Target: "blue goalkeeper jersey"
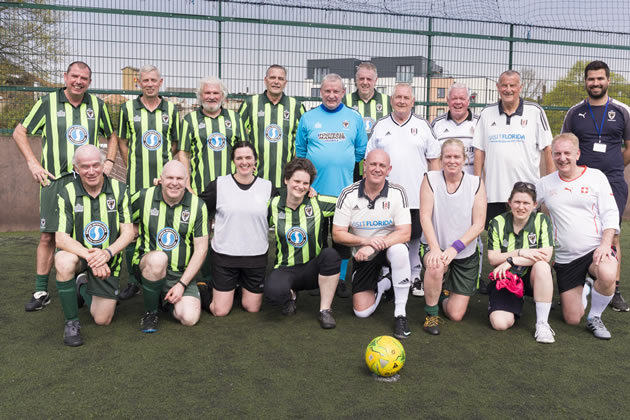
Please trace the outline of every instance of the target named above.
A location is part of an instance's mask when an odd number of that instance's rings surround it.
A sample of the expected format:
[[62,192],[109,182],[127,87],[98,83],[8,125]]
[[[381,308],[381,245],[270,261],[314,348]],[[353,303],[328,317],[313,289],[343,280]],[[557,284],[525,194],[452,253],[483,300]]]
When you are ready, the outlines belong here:
[[332,111],[321,105],[305,113],[299,123],[296,140],[296,157],[304,157],[309,159],[317,169],[317,175],[312,186],[318,193],[337,197],[343,188],[353,183],[354,165],[364,157],[367,141],[367,136],[361,115],[356,111],[341,104],[336,109]]

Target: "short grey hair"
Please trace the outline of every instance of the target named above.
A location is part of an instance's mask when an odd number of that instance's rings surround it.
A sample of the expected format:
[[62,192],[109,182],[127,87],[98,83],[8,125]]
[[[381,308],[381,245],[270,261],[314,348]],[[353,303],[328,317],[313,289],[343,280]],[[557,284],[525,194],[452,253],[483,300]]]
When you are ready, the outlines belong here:
[[84,155],[91,151],[96,151],[99,155],[99,159],[101,164],[105,163],[106,158],[99,148],[93,145],[89,144],[85,144],[77,148],[74,153],[72,160],[72,163],[75,168],[78,166],[80,156]]
[[375,76],[378,77],[377,67],[372,63],[370,62],[362,62],[357,66],[355,74],[355,80],[356,80],[359,70],[363,69],[368,70],[374,72]]
[[196,92],[198,101],[201,103],[201,93],[203,89],[206,85],[219,85],[223,96],[223,103],[229,94],[225,85],[221,79],[213,76],[203,77],[200,81],[198,88]]
[[499,82],[503,76],[509,77],[517,75],[519,79],[519,84],[522,83],[522,79],[521,75],[518,71],[510,69],[511,70],[507,70],[501,73],[499,77]]
[[468,87],[464,83],[460,83],[456,82],[449,87],[447,97],[448,98],[450,99],[451,93],[453,89],[465,89],[466,91],[466,95],[469,99],[470,97],[470,93]]
[[345,90],[345,86],[342,77],[335,73],[329,73],[324,76],[322,80],[321,85],[322,86],[327,82],[337,81],[341,83],[342,86]]
[[142,75],[147,73],[155,71],[157,74],[159,79],[160,77],[161,79],[161,75],[159,70],[156,66],[152,65],[145,65],[141,67],[138,73],[141,79]]

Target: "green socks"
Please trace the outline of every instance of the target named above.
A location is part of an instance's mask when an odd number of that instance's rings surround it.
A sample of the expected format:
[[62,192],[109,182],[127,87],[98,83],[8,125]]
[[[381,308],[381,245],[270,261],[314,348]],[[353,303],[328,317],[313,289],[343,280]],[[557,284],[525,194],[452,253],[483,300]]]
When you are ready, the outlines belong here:
[[431,316],[438,316],[439,310],[439,306],[437,305],[431,306],[425,305],[424,308],[426,313]]
[[131,242],[125,249],[125,256],[126,264],[128,272],[128,283],[133,284],[139,285],[138,281],[133,273],[132,264],[133,257],[135,252],[136,242]]
[[79,289],[79,293],[83,299],[88,309],[91,307],[92,299],[92,295],[90,295],[87,291],[87,284],[82,284],[80,288]]
[[163,287],[166,281],[166,277],[162,279],[157,281],[150,281],[144,278],[142,280],[143,294],[145,310],[148,312],[154,312],[158,310],[160,295]]
[[36,282],[35,287],[35,291],[38,292],[42,291],[45,292],[49,289],[48,288],[49,275],[47,274],[44,275],[36,274],[35,278]]
[[76,286],[74,281],[71,280],[63,282],[56,281],[56,284],[61,303],[64,313],[66,321],[78,320],[78,304],[76,294]]

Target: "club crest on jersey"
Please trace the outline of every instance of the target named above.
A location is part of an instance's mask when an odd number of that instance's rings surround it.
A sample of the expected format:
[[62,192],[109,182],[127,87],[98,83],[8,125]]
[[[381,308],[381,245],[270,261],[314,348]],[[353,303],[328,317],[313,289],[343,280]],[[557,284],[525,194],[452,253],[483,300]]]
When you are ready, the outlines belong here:
[[186,209],[187,210],[183,210],[181,214],[181,221],[185,223],[186,223],[189,221],[190,215],[190,211]]
[[143,134],[142,139],[142,143],[145,148],[152,151],[160,148],[162,141],[162,137],[160,133],[154,130],[148,130]]
[[163,250],[171,250],[177,247],[179,243],[179,234],[173,228],[167,227],[159,231],[156,239],[159,247]]
[[104,243],[108,238],[109,234],[109,230],[106,224],[100,221],[95,221],[88,224],[84,229],[84,238],[89,244],[94,245],[99,245]]
[[373,119],[369,117],[364,117],[364,123],[365,129],[367,133],[371,133],[373,127],[375,122],[374,119]]
[[158,216],[159,214],[159,210],[156,208],[152,208],[150,211],[150,216]]
[[358,111],[358,105],[353,105],[352,108],[353,110]]
[[259,111],[258,112],[258,117],[263,117],[265,114],[266,113],[262,110],[261,110]]
[[608,111],[608,121],[614,121],[615,119],[616,114],[615,111]]
[[57,116],[60,117],[65,117],[65,111],[61,110],[57,112]]
[[314,128],[317,129],[321,128],[323,127],[321,123],[322,122],[317,122],[314,124]]
[[521,120],[521,125],[524,127],[526,127],[528,122],[528,120],[524,119]]
[[536,244],[537,240],[537,238],[536,233],[532,232],[528,234],[528,241],[530,246],[534,246]]
[[84,207],[80,204],[76,204],[74,208],[74,212],[76,213],[80,213],[84,211]]
[[294,226],[287,232],[286,237],[288,243],[296,248],[302,248],[306,243],[308,239],[307,234],[305,230],[298,226]]
[[581,186],[581,191],[579,191],[583,194],[588,194],[589,192],[589,187],[587,186],[583,186],[582,188]]
[[270,142],[275,143],[281,140],[282,138],[282,128],[279,126],[275,124],[269,124],[265,129],[265,138]]
[[115,199],[111,198],[113,199],[107,199],[106,203],[109,211],[113,211],[114,210],[116,206]]
[[287,110],[286,109],[283,113],[283,116],[284,120],[289,120],[290,116],[290,112]]
[[205,122],[204,124],[203,122],[199,124],[198,127],[200,129],[204,129],[206,127]]
[[384,201],[382,205],[383,209],[389,209],[390,207],[390,202],[388,201]]
[[90,108],[89,107],[86,111],[86,116],[87,114],[88,119],[94,119],[94,110]]
[[226,137],[221,133],[217,133],[215,132],[210,135],[207,140],[208,146],[208,147],[214,151],[219,151],[223,150],[226,146]]
[[349,126],[349,122],[346,120],[345,119],[342,123],[343,126],[346,130]]
[[169,120],[169,115],[167,114],[162,114],[162,120],[164,124],[168,124],[170,119]]
[[416,127],[412,127],[411,130],[411,134],[415,136],[416,134],[417,136],[418,130]]
[[137,115],[133,118],[134,122],[139,122],[141,121],[141,117],[138,115]]
[[285,212],[279,212],[278,215],[278,219],[286,219],[286,215]]
[[376,110],[377,112],[381,112],[383,109],[383,105],[381,104],[377,104],[376,106]]
[[304,211],[306,216],[308,217],[312,217],[313,215],[313,209],[311,205],[306,205]]
[[231,129],[232,125],[232,124],[231,120],[225,120],[224,124],[226,129]]
[[72,125],[67,131],[67,138],[69,142],[73,144],[78,146],[86,144],[88,141],[88,133],[87,129],[80,125]]

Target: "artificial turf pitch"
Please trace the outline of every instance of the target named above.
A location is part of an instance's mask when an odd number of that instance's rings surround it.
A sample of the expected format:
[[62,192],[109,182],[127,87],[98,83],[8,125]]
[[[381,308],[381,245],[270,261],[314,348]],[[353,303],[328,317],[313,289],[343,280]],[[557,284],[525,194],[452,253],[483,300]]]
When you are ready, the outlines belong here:
[[[138,328],[143,309],[141,295],[119,305],[112,325],[103,328],[95,325],[85,308],[79,311],[85,345],[74,349],[63,345],[63,315],[51,275],[52,303],[42,311],[27,314],[23,309],[34,285],[33,274],[38,233],[1,233],[0,238],[1,293],[0,320],[0,418],[393,418],[626,418],[630,412],[628,385],[630,366],[630,313],[604,312],[603,319],[613,336],[610,341],[597,340],[585,328],[585,321],[578,327],[563,324],[559,308],[551,312],[550,323],[556,334],[556,344],[542,345],[534,341],[535,309],[531,300],[526,302],[523,317],[511,331],[493,332],[487,320],[487,296],[474,296],[463,323],[447,321],[441,325],[441,336],[430,336],[422,330],[424,299],[410,296],[406,309],[413,335],[403,342],[408,358],[397,383],[379,383],[372,378],[364,363],[365,348],[373,337],[393,333],[393,302],[384,303],[370,319],[357,319],[352,312],[350,299],[335,299],[333,306],[338,328],[323,331],[317,323],[318,298],[301,292],[296,317],[282,317],[278,308],[265,305],[261,314],[248,314],[236,305],[228,317],[217,319],[204,312],[198,325],[189,329],[178,324],[168,315],[161,314],[158,334],[142,334]],[[622,274],[622,292],[630,299],[630,261],[627,256]],[[622,247],[630,257],[630,233],[622,235]],[[624,223],[624,232],[630,232],[630,223]],[[120,284],[127,283],[124,273]]]

